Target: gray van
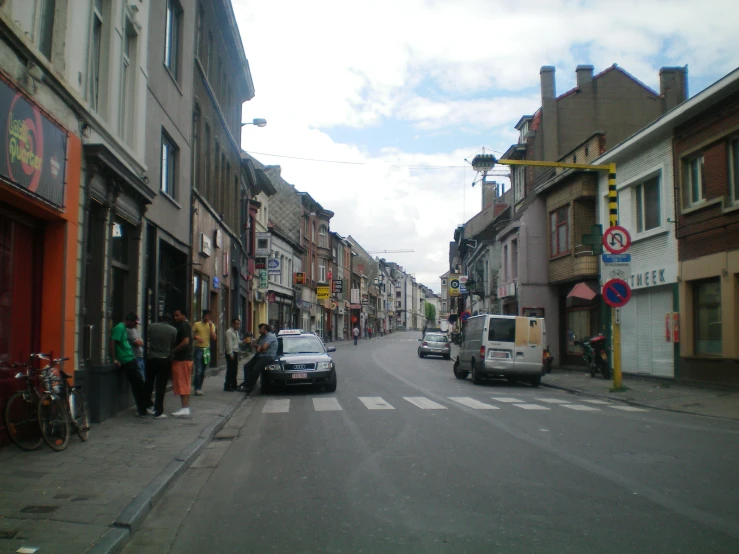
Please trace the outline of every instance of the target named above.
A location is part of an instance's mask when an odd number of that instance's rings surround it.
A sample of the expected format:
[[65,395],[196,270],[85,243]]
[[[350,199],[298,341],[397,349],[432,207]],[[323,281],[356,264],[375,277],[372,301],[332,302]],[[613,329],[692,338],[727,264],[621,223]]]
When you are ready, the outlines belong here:
[[546,335],[544,319],[531,317],[492,315],[482,315],[469,318],[463,330],[458,354],[454,364],[454,375],[463,381],[471,372],[473,383],[480,384],[484,378],[502,377],[511,381],[526,380],[534,387],[539,386],[542,376],[545,372],[544,349]]

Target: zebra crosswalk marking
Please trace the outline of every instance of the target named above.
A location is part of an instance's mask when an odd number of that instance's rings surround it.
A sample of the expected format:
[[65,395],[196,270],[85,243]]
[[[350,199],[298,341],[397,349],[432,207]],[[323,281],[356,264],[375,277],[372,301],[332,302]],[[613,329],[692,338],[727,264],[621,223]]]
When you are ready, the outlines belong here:
[[380,397],[359,397],[359,400],[370,410],[394,410],[395,408]]
[[623,411],[632,412],[647,412],[648,410],[632,406],[618,406],[610,405],[611,408]]
[[600,400],[595,399],[591,400],[583,400],[583,402],[586,402],[591,404],[602,405],[609,405],[612,403],[611,402]]
[[340,406],[336,398],[313,398],[314,410],[319,412],[322,411],[341,411],[342,407]]
[[509,397],[490,397],[494,400],[504,403],[523,403],[526,401],[515,398]]
[[572,402],[570,401],[561,399],[551,398],[536,398],[533,400],[535,400],[547,403],[556,404],[569,404]]
[[285,413],[289,412],[290,403],[290,399],[268,399],[265,404],[262,410],[262,413]]
[[512,405],[523,409],[530,410],[551,410],[551,408],[543,406],[537,404],[523,403],[517,403],[519,404],[514,404]]
[[473,409],[482,410],[496,410],[500,409],[499,407],[484,403],[468,397],[447,397],[451,400],[462,405],[469,407]]
[[601,411],[599,410],[601,409],[590,406],[575,404],[563,404],[562,407],[578,411]]
[[423,397],[402,397],[407,401],[413,404],[422,409],[447,409],[447,407],[437,403],[427,398]]

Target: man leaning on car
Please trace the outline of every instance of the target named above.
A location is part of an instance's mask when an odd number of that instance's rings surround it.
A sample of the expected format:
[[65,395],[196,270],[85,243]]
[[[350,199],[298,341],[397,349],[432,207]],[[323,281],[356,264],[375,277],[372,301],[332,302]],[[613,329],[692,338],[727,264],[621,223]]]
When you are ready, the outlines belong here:
[[275,357],[277,353],[278,344],[276,336],[272,333],[269,324],[262,323],[259,326],[260,337],[257,341],[255,356],[244,365],[244,381],[237,389],[243,391],[248,395],[254,390],[257,381],[261,372]]

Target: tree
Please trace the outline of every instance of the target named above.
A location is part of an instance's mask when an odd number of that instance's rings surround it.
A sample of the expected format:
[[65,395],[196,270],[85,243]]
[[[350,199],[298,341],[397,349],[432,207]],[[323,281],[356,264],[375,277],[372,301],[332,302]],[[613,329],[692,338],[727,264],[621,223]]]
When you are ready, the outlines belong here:
[[425,317],[427,321],[436,324],[436,309],[434,305],[428,302],[425,302]]

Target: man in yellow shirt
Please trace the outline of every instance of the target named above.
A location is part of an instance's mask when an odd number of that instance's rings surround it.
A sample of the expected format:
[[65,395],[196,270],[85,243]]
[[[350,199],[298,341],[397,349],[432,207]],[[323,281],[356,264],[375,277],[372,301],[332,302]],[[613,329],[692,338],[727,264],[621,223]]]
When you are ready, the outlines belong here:
[[210,310],[203,310],[201,321],[194,323],[192,327],[194,342],[194,380],[195,396],[203,396],[202,387],[206,371],[210,361],[210,353],[211,341],[216,341],[216,327],[211,321],[211,314]]

